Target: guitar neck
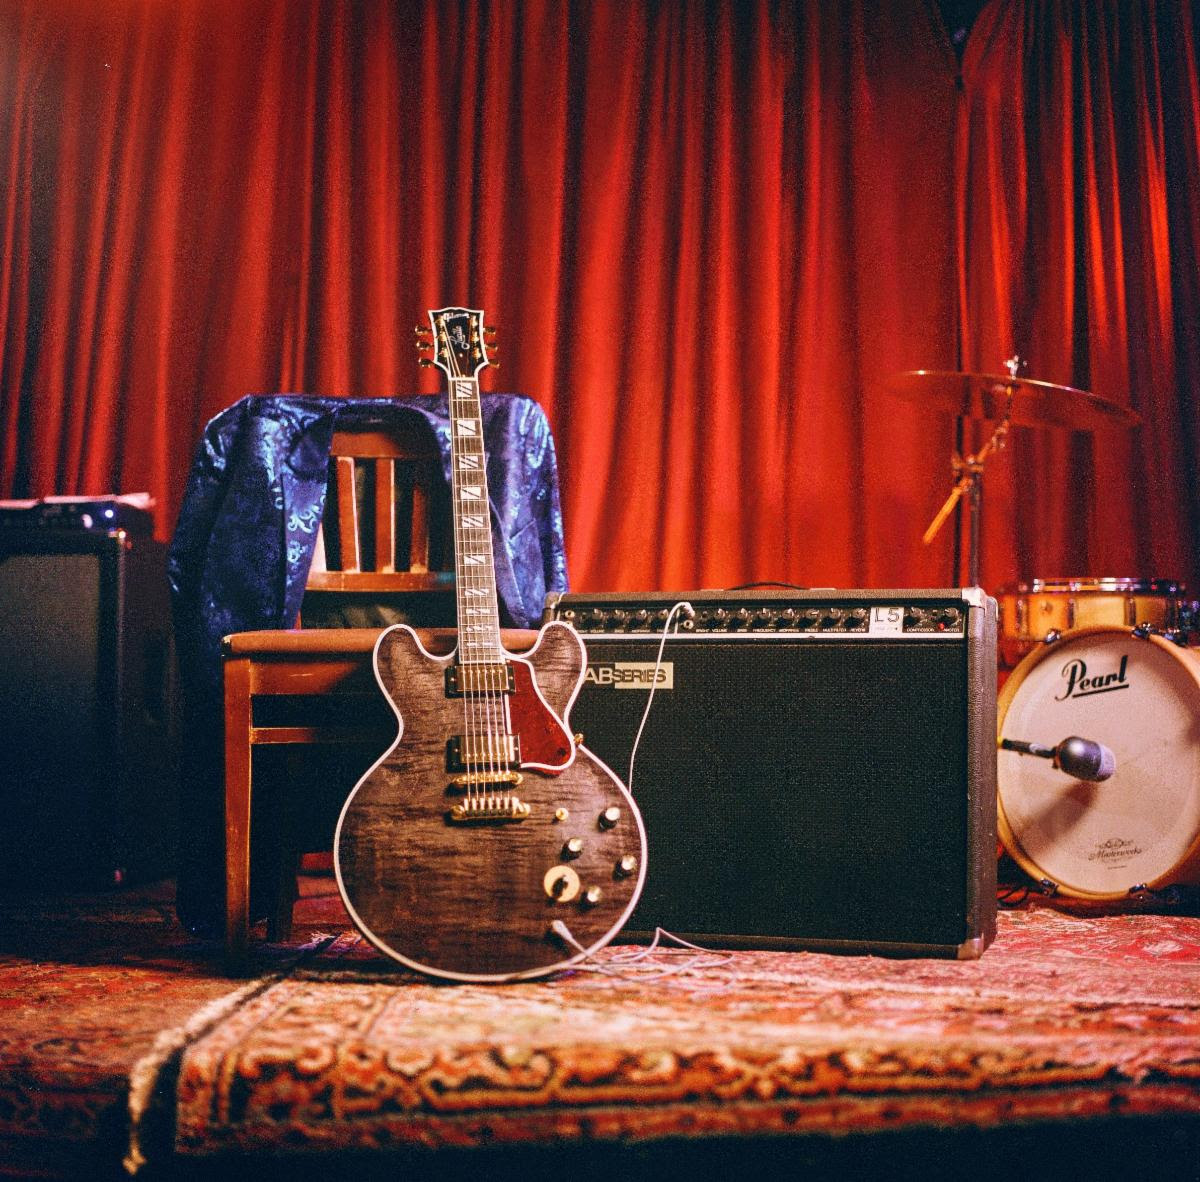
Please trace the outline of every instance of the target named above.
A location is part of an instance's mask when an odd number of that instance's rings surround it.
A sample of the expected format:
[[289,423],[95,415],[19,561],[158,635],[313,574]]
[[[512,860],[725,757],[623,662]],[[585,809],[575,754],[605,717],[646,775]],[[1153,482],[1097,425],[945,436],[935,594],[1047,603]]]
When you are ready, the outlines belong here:
[[477,378],[451,376],[448,391],[451,432],[452,496],[458,631],[458,661],[465,664],[498,662],[505,659],[500,638],[499,614],[491,531],[479,383]]

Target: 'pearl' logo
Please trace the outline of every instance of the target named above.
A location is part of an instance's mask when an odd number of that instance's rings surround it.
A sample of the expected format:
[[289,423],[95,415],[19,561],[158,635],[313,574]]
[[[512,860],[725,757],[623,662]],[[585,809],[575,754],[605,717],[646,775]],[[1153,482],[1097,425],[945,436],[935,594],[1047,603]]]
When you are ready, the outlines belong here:
[[1089,675],[1086,662],[1080,658],[1074,658],[1065,664],[1061,672],[1067,683],[1065,691],[1054,699],[1059,701],[1129,688],[1129,684],[1126,679],[1128,657],[1126,653],[1120,658],[1119,668],[1115,671],[1097,675]]

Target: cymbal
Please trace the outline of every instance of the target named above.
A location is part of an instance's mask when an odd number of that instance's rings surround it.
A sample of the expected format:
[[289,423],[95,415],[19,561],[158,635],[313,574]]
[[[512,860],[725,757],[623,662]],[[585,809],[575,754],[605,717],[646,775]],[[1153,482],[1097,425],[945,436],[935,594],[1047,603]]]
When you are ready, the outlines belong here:
[[1021,426],[1055,426],[1087,431],[1106,425],[1136,426],[1142,420],[1137,412],[1083,390],[1028,378],[946,371],[914,370],[893,375],[885,385],[889,391],[922,406],[967,418],[996,421],[1003,420],[1009,389],[1012,393],[1010,422]]

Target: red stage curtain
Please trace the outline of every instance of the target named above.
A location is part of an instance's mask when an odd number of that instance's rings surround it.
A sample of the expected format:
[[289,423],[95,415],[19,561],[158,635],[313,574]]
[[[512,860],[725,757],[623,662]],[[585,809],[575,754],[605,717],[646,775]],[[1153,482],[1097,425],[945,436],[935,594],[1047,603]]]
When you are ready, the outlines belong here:
[[1014,350],[1027,357],[1030,375],[1089,388],[1140,409],[1147,426],[1086,437],[1022,430],[988,472],[983,581],[992,588],[1019,575],[1154,574],[1196,578],[1197,308],[1200,233],[1200,102],[1194,5],[1074,5],[1042,0],[993,0],[970,37],[962,78],[932,0],[842,0],[834,4],[392,0],[313,4],[271,0],[0,0],[0,493],[20,495],[150,489],[169,535],[202,422],[247,391],[363,395],[438,388],[415,364],[411,329],[427,308],[457,301],[482,306],[502,329],[502,369],[489,386],[529,392],[546,406],[559,443],[570,573],[576,588],[685,588],[771,578],[818,585],[939,585],[955,581],[948,532],[926,550],[919,537],[949,487],[953,425],[882,390],[887,373],[913,367],[994,369]]

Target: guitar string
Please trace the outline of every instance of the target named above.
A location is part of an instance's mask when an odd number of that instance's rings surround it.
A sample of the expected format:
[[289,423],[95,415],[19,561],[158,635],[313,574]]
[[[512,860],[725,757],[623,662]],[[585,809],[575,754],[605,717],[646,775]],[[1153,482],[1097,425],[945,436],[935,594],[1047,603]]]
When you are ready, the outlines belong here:
[[[482,762],[485,783],[498,785],[502,767],[502,749],[507,728],[503,720],[503,698],[493,684],[496,672],[491,661],[479,659],[478,626],[475,616],[466,600],[473,598],[489,599],[485,607],[495,610],[494,598],[464,595],[458,597],[463,626],[460,639],[464,652],[460,652],[460,663],[474,667],[471,674],[463,673],[465,692],[467,679],[471,678],[470,691],[464,693],[464,709],[469,717],[470,743],[477,767]],[[448,371],[452,371],[452,390],[456,405],[452,411],[454,438],[458,440],[460,455],[465,453],[465,438],[456,429],[461,414],[463,398],[453,380],[465,378],[442,321],[442,334],[446,350]],[[468,576],[465,558],[460,563],[466,590],[487,590],[494,584],[494,569],[490,564],[481,576]],[[482,444],[482,410],[479,404],[480,413],[475,419],[479,452],[480,494],[487,487]],[[456,544],[460,547],[458,553],[465,555],[466,528],[460,502],[455,511]],[[468,796],[481,797],[488,795],[470,774],[470,757],[467,761]],[[474,412],[479,401],[474,389],[475,396],[469,409]],[[478,339],[478,329],[473,327],[471,333],[472,339]],[[492,647],[499,648],[497,633]],[[491,544],[488,537],[488,556],[490,562]],[[480,497],[484,506],[488,503],[486,497]]]
[[[458,619],[464,627],[460,629],[458,649],[455,658],[462,667],[464,661],[467,636],[464,617],[466,572],[464,541],[459,501],[460,493],[460,467],[463,443],[458,427],[459,416],[458,395],[455,380],[458,376],[457,365],[444,318],[433,317],[445,362],[448,379],[448,409],[450,421],[452,475],[451,482],[453,537],[460,580],[456,580],[456,599]],[[464,747],[461,761],[465,777],[464,803],[469,807],[477,792],[470,774],[471,753],[477,741],[474,712],[468,691],[467,672],[464,667],[460,672],[460,692],[463,718],[461,743]]]

